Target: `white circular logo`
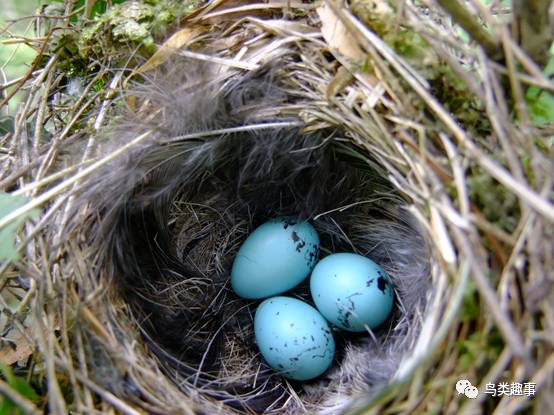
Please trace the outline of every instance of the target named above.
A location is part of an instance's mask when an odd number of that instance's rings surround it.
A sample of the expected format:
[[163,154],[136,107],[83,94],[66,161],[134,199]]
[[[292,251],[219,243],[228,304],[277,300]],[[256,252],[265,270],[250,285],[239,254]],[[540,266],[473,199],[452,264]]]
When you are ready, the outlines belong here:
[[467,398],[474,399],[477,397],[478,393],[478,389],[472,385],[470,381],[466,379],[462,379],[458,381],[457,382],[455,386],[457,391],[459,395],[464,394]]
[[464,394],[465,389],[469,386],[471,386],[471,382],[469,380],[465,379],[460,379],[456,384],[456,389],[459,395],[460,394]]
[[467,386],[469,387],[465,388],[464,393],[467,398],[474,399],[476,398],[478,394],[478,390],[476,387],[472,386]]

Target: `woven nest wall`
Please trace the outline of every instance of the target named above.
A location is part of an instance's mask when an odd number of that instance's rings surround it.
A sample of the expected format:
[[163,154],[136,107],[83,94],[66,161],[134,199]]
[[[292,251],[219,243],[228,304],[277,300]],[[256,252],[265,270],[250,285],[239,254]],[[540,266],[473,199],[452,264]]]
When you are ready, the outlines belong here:
[[[42,212],[20,230],[17,242],[21,257],[1,263],[4,315],[1,359],[25,375],[42,397],[33,403],[2,382],[2,390],[30,414],[46,408],[53,413],[323,413],[514,413],[529,407],[540,413],[552,413],[553,345],[552,242],[552,153],[549,126],[534,127],[518,104],[523,82],[552,90],[551,84],[506,34],[503,39],[507,59],[500,64],[477,48],[459,42],[447,18],[435,9],[404,2],[398,9],[382,2],[355,2],[351,5],[271,4],[213,2],[193,10],[165,35],[158,50],[149,60],[125,48],[126,66],[112,64],[101,48],[88,58],[95,72],[87,75],[78,94],[72,92],[73,82],[53,52],[28,82],[28,98],[16,118],[14,131],[3,136],[1,189],[30,199],[1,221],[2,226],[37,207]],[[310,220],[321,235],[321,257],[334,252],[357,252],[380,263],[392,278],[396,299],[393,315],[377,331],[355,335],[334,331],[338,351],[331,369],[312,382],[291,382],[269,368],[257,352],[251,323],[258,302],[241,299],[232,292],[228,279],[233,257],[249,232],[264,221],[278,215]],[[458,379],[468,379],[483,392],[487,383],[534,382],[535,395],[466,398],[455,391]],[[309,290],[304,283],[290,295],[309,301]],[[99,78],[111,80],[99,93],[92,92]],[[411,40],[391,48],[397,32]],[[15,307],[7,303],[8,295],[19,300]]]

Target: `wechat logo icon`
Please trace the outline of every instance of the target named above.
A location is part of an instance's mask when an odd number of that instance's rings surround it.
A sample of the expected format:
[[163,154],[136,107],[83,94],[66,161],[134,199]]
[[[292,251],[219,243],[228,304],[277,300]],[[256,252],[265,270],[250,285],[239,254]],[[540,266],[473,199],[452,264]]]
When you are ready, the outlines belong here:
[[470,381],[465,379],[460,379],[456,384],[456,389],[459,395],[464,394],[467,398],[474,399],[477,397],[478,393],[478,389],[472,385]]

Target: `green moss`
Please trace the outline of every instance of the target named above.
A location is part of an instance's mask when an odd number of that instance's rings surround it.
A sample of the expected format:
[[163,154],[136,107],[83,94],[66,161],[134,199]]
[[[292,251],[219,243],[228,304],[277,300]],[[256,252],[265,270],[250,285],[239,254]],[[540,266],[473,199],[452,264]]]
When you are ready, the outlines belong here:
[[479,299],[475,283],[471,279],[467,285],[460,310],[462,320],[467,321],[472,321],[478,318],[480,311],[480,306]]
[[98,57],[111,58],[113,62],[124,64],[133,53],[137,52],[146,57],[154,53],[157,47],[156,41],[164,37],[170,25],[177,24],[180,19],[192,11],[197,6],[198,0],[188,0],[184,1],[172,0],[122,1],[118,0],[109,7],[105,1],[96,2],[89,20],[82,14],[75,16],[71,23],[72,30],[55,32],[47,54],[43,58],[45,62],[55,52],[60,53],[59,68],[70,76],[84,76],[90,72],[91,61],[96,61]]
[[385,0],[353,0],[351,3],[351,9],[366,25],[369,28],[382,37],[389,33],[394,29],[396,20],[394,4],[390,3]]
[[420,71],[423,75],[429,79],[435,78],[434,71],[438,64],[438,58],[432,47],[419,34],[407,27],[400,24],[395,7],[395,5],[385,0],[358,0],[352,2],[351,8],[366,25],[369,28],[378,35],[401,56],[409,62]]
[[102,90],[106,84],[106,80],[102,78],[101,77],[93,86],[93,90],[97,92]]
[[488,221],[498,226],[509,233],[514,231],[520,216],[520,211],[517,196],[508,190],[489,175],[485,173],[479,168],[475,168],[472,174],[468,177],[467,181],[470,198],[482,212]]
[[452,69],[450,65],[442,61],[429,43],[419,34],[411,28],[401,24],[394,5],[384,0],[357,0],[352,2],[352,9],[364,23],[370,29],[378,35],[400,56],[404,59],[431,83],[433,93],[437,98],[452,114],[457,120],[476,134],[486,134],[490,129],[490,124],[487,117],[483,115],[483,106]]
[[484,112],[484,108],[482,103],[467,87],[465,83],[454,71],[448,64],[442,63],[434,67],[434,78],[430,79],[433,94],[455,118],[473,133],[480,136],[487,135],[492,128],[489,119]]
[[548,91],[542,90],[535,86],[528,88],[528,89],[525,97],[528,105],[529,113],[534,124],[538,126],[554,122],[554,95]]
[[504,342],[499,331],[494,327],[488,332],[478,330],[472,333],[465,339],[457,341],[457,348],[459,353],[458,366],[459,371],[464,372],[468,370],[475,369],[483,375],[496,360],[502,351],[504,346]]
[[415,68],[427,79],[435,79],[439,73],[437,72],[440,68],[439,63],[439,58],[434,50],[424,38],[410,29],[403,27],[399,27],[395,30],[390,32],[383,36],[383,40]]
[[[56,63],[58,71],[65,75],[60,88],[60,103],[72,103],[79,97],[70,92],[72,83],[79,81],[84,86],[97,75],[102,66],[117,67],[132,66],[138,64],[134,57],[148,58],[157,48],[157,43],[163,42],[171,25],[177,26],[180,19],[194,10],[199,0],[155,0],[129,1],[119,0],[108,2],[104,0],[97,0],[91,14],[91,18],[86,18],[84,7],[78,8],[85,3],[79,0],[72,10],[81,10],[72,19],[67,30],[58,30],[54,32],[48,46],[48,50],[40,58],[39,67],[45,66],[55,53],[58,57]],[[87,92],[87,99],[104,90],[111,81],[114,72],[106,72],[102,78],[97,80]],[[87,128],[86,124],[77,122],[72,125],[72,129]],[[82,115],[86,117],[89,111],[94,111],[94,106],[89,106]],[[60,110],[58,116],[61,120],[67,114]]]
[[147,53],[153,53],[155,49],[155,37],[162,34],[168,25],[176,22],[194,8],[197,1],[152,0],[147,2],[129,1],[115,5],[106,10],[104,14],[95,16],[93,20],[84,24],[78,42],[81,55],[86,55],[91,50],[97,52],[102,51],[107,52],[123,44],[130,44],[135,47],[137,46]]
[[[547,124],[554,123],[554,96],[551,92],[541,89],[536,86],[531,86],[526,90],[525,99],[527,104],[530,117],[534,125],[539,126]],[[550,50],[550,58],[543,72],[546,77],[552,78],[554,75],[554,43],[552,43]],[[549,141],[552,141],[552,136]]]

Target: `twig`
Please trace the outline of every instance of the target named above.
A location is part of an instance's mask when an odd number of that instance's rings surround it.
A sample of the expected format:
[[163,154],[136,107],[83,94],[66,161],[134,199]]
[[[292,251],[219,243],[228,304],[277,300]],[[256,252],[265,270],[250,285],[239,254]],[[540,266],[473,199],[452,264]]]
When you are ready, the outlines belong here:
[[[122,413],[128,415],[142,415],[142,413],[136,410],[110,392],[106,390],[89,379],[81,374],[80,372],[76,371],[75,374],[76,378],[88,388],[90,389],[101,397],[107,402]],[[67,370],[68,368],[68,364],[60,359],[58,357],[56,360],[57,364],[63,367]]]
[[477,17],[471,14],[461,2],[457,0],[437,0],[440,6],[448,12],[457,24],[459,24],[486,52],[491,59],[497,61],[502,59],[502,50],[498,41],[488,32],[484,29],[483,25],[479,22]]
[[147,131],[128,143],[107,156],[99,160],[77,174],[66,180],[32,200],[23,206],[11,212],[0,220],[0,228],[6,226],[20,216],[39,206],[61,192],[63,190],[70,186],[75,182],[87,176],[100,167],[112,160],[125,153],[128,149],[141,142],[148,137],[149,137],[152,131]]
[[[41,61],[40,59],[36,58],[33,64],[24,76],[11,91],[7,93],[7,94],[1,102],[0,100],[0,108],[2,108],[19,90],[33,75],[33,74],[39,65]],[[44,53],[49,43],[48,42],[50,38],[54,31],[53,28],[47,35],[38,53],[38,56],[42,56]]]
[[[399,73],[420,97],[426,102],[429,107],[446,126],[456,138],[459,143],[465,147],[467,152],[478,162],[484,170],[521,198],[530,206],[554,223],[554,206],[546,199],[542,197],[525,183],[515,178],[504,168],[478,148],[475,143],[429,91],[420,84],[403,66],[395,65],[395,68]],[[376,46],[386,59],[394,62],[394,52],[383,41],[349,13],[344,11],[343,15],[349,27],[363,35],[363,47]]]

